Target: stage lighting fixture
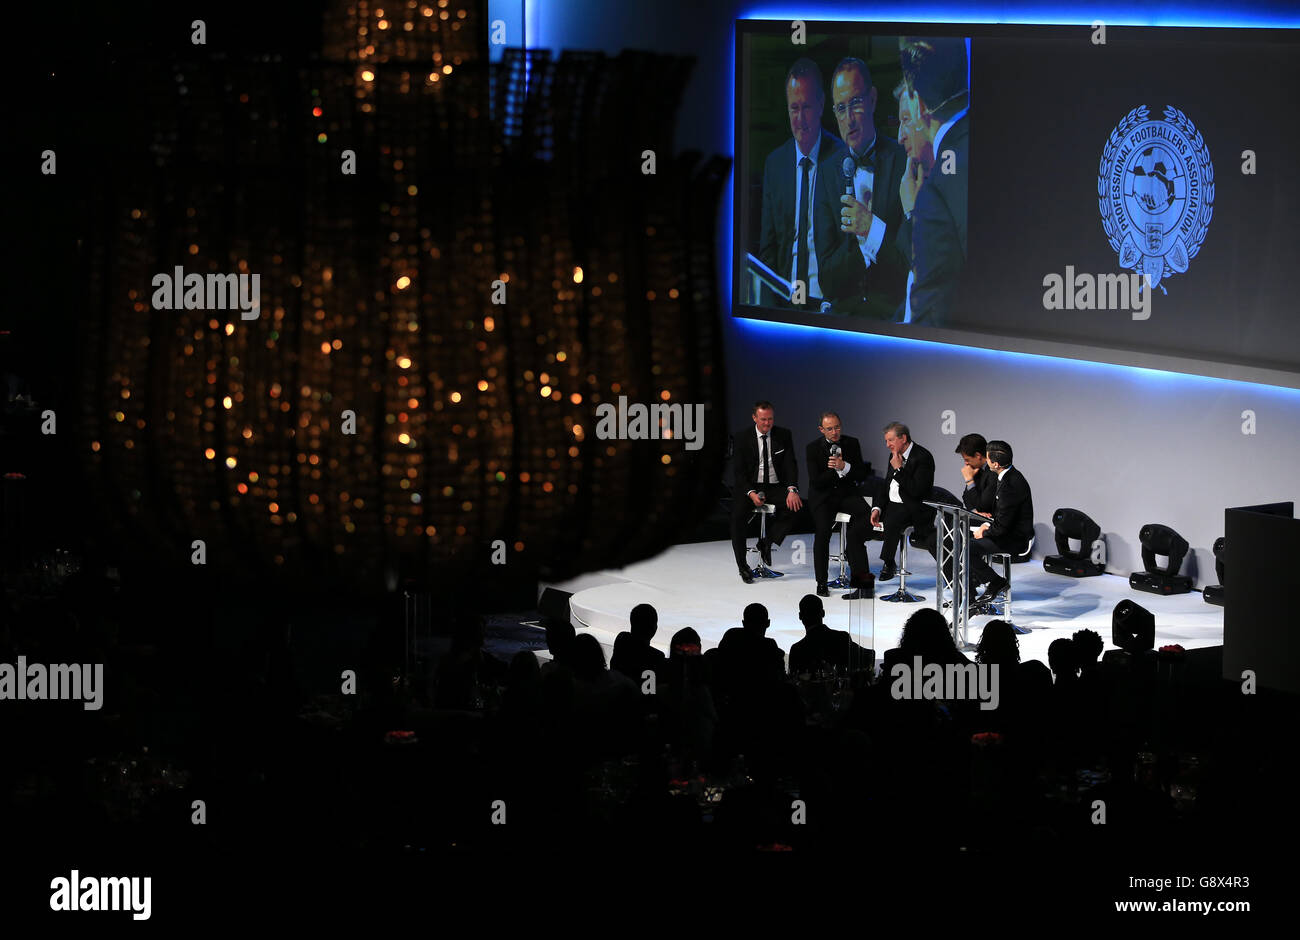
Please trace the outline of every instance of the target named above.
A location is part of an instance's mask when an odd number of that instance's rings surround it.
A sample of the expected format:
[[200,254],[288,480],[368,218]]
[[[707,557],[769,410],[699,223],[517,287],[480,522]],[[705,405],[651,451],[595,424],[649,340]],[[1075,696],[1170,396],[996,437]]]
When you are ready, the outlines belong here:
[[1225,541],[1225,537],[1218,537],[1213,546],[1213,553],[1215,557],[1215,567],[1218,583],[1214,585],[1207,585],[1203,590],[1203,598],[1205,602],[1219,606],[1224,606],[1225,601],[1224,576],[1224,562],[1223,557]]
[[1131,655],[1136,655],[1154,650],[1154,615],[1130,599],[1124,599],[1117,604],[1113,611],[1112,620],[1112,644]]
[[[1160,524],[1147,524],[1142,527],[1139,534],[1144,571],[1131,573],[1129,581],[1131,587],[1145,592],[1166,595],[1189,593],[1192,589],[1192,578],[1177,574],[1189,549],[1189,543],[1172,529]],[[1168,563],[1163,569],[1156,565],[1156,554],[1168,556]]]
[[[1069,508],[1060,508],[1053,514],[1055,541],[1058,553],[1044,558],[1044,567],[1047,572],[1074,578],[1098,576],[1105,572],[1105,565],[1092,560],[1093,548],[1101,538],[1101,527],[1083,512]],[[1070,538],[1080,541],[1080,548],[1076,550],[1070,547]]]

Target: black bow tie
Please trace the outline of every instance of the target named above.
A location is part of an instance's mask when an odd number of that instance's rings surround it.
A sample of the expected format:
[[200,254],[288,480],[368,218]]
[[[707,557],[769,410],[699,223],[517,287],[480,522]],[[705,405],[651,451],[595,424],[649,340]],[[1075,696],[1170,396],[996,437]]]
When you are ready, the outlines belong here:
[[874,170],[875,166],[876,146],[877,141],[874,138],[872,143],[868,148],[866,152],[860,156],[855,156],[856,163],[860,167]]

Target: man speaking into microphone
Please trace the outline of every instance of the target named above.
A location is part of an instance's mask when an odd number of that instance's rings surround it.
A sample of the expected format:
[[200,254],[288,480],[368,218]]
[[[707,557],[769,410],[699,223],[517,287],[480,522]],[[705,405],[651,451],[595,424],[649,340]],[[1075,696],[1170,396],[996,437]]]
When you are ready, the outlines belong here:
[[[870,477],[871,464],[864,462],[859,441],[854,437],[843,435],[840,417],[835,412],[822,413],[819,428],[820,436],[806,447],[806,460],[809,476],[808,502],[815,525],[814,568],[818,596],[829,597],[828,578],[829,547],[836,514],[841,511],[865,522],[870,512],[858,484]],[[869,560],[863,541],[850,539],[846,534],[843,550],[853,571],[862,574],[869,572]]]
[[834,148],[818,167],[824,184],[818,187],[818,198],[823,200],[814,215],[817,244],[827,252],[819,274],[823,294],[832,304],[832,311],[891,321],[902,319],[908,268],[908,252],[898,242],[903,215],[899,192],[907,160],[904,150],[896,141],[877,135],[873,118],[878,96],[865,61],[851,57],[841,60],[832,76],[832,108],[844,146]]

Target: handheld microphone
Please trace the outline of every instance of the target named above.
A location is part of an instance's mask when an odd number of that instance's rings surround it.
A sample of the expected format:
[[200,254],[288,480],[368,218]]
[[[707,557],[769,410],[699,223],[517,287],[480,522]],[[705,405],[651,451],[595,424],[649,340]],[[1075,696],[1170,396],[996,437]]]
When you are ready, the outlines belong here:
[[842,450],[839,444],[833,443],[830,448],[830,458],[841,457]]
[[842,173],[846,181],[846,195],[854,196],[854,178],[856,171],[857,164],[855,159],[851,155],[845,157],[842,163]]

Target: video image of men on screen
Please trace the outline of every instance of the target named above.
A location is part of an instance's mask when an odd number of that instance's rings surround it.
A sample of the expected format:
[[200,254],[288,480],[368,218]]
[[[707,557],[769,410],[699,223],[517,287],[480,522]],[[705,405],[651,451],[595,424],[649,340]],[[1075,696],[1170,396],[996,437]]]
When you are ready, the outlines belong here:
[[[740,253],[742,303],[765,308],[868,319],[879,322],[939,324],[950,304],[966,257],[966,155],[969,105],[966,40],[955,38],[809,36],[808,52],[784,68],[784,95],[778,99],[769,87],[779,55],[765,36],[754,40],[754,66],[748,70],[753,91],[740,173],[749,175],[748,202],[742,209],[744,239]],[[776,104],[785,105],[776,147]],[[937,145],[952,154],[937,160]],[[761,179],[754,171],[762,159]]]
[[899,43],[905,85],[900,96],[900,135],[906,135],[919,156],[910,157],[900,196],[910,228],[911,249],[904,322],[933,326],[942,324],[953,305],[967,257],[967,216],[970,102],[966,40],[957,37],[937,38],[904,37]]

